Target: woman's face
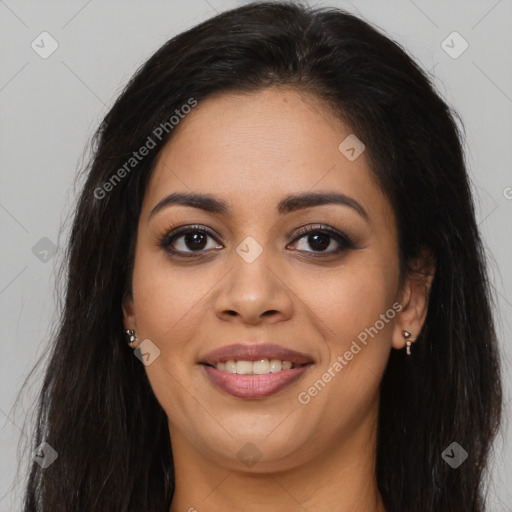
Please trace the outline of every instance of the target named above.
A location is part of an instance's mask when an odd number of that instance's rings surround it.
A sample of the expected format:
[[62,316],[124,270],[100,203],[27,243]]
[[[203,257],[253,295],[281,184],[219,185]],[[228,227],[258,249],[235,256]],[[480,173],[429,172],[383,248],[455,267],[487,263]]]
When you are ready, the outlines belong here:
[[[392,347],[403,347],[401,329],[420,329],[411,294],[399,290],[399,267],[396,225],[390,204],[372,177],[362,144],[351,137],[351,128],[332,117],[325,105],[308,94],[288,88],[273,88],[250,94],[224,94],[200,102],[175,128],[172,138],[160,154],[146,192],[138,226],[132,296],[124,301],[125,327],[136,329],[139,341],[145,340],[146,372],[155,394],[167,415],[175,457],[200,458],[225,467],[259,471],[282,470],[334,454],[348,457],[373,444],[377,418],[378,388]],[[209,199],[186,205],[183,201],[165,201],[172,194],[193,194]],[[187,230],[172,237],[174,230],[187,226]],[[208,355],[220,349],[227,349],[216,357]]]

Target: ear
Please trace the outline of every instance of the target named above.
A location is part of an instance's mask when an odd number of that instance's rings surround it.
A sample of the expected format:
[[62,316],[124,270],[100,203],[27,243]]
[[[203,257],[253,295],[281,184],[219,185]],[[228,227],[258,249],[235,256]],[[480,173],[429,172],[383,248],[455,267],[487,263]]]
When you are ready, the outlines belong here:
[[126,292],[123,297],[122,303],[123,317],[123,323],[125,329],[131,329],[136,330],[136,321],[135,310],[131,293]]
[[429,251],[423,251],[421,255],[410,265],[410,269],[405,279],[398,301],[402,308],[396,318],[392,341],[393,348],[397,349],[401,349],[405,347],[406,340],[403,335],[403,331],[407,331],[411,333],[410,341],[414,342],[420,333],[427,315],[428,307],[428,301],[432,283],[435,273],[435,260]]

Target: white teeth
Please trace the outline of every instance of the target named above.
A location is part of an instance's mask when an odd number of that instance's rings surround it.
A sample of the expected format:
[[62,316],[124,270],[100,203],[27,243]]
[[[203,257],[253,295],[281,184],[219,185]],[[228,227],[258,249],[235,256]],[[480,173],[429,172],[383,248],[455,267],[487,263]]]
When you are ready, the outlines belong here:
[[269,363],[270,367],[269,371],[273,373],[278,372],[282,370],[282,363],[281,361],[276,359],[272,359]]
[[270,363],[268,359],[263,359],[258,361],[254,361],[252,365],[252,372],[255,374],[259,375],[268,374],[270,371]]
[[239,374],[251,374],[253,371],[253,363],[249,361],[245,361],[241,360],[243,361],[237,361],[236,364],[236,373]]
[[225,364],[225,371],[229,372],[230,373],[237,373],[237,369],[235,361],[231,360],[227,360]]
[[279,372],[279,371],[291,369],[293,366],[292,362],[288,361],[283,361],[276,359],[263,359],[256,361],[238,360],[240,361],[229,360],[225,362],[220,362],[214,365],[216,369],[235,374],[252,375],[262,375]]

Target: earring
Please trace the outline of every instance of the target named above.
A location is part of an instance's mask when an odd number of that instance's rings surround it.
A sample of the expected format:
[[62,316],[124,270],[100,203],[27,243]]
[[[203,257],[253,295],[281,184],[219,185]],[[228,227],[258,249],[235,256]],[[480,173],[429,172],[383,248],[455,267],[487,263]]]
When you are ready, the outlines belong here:
[[406,340],[406,351],[407,355],[410,355],[411,353],[411,346],[413,342],[410,338],[411,338],[411,333],[407,331],[403,330],[402,333],[403,336]]
[[135,333],[135,330],[131,329],[127,329],[125,332],[129,340],[128,345],[132,348],[136,348],[138,344],[138,339]]

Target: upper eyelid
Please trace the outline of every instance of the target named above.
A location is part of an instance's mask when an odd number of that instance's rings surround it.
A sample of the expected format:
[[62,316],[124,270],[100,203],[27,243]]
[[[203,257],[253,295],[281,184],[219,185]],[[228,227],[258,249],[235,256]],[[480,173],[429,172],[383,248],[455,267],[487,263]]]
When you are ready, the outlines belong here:
[[[294,240],[298,237],[305,236],[310,231],[324,231],[343,236],[350,237],[344,231],[327,224],[315,223],[309,223],[294,229],[286,233],[287,237],[291,236],[294,232],[296,232]],[[191,231],[202,231],[215,238],[216,237],[222,238],[222,236],[210,227],[200,224],[192,224],[188,225],[186,224],[168,230],[163,233],[162,238],[178,236]]]
[[[293,238],[292,243],[305,237],[311,233],[320,232],[324,232],[328,234],[332,237],[338,237],[346,241],[351,245],[355,245],[355,243],[351,236],[335,227],[326,224],[314,223],[310,223],[295,229],[286,235],[288,236],[295,231],[296,233]],[[160,238],[161,245],[167,246],[174,242],[181,237],[190,232],[202,232],[214,239],[217,243],[221,243],[217,238],[223,238],[210,228],[204,225],[196,224],[189,225],[182,225],[170,230]],[[339,245],[340,241],[336,240]],[[200,253],[203,251],[195,251]],[[167,238],[169,241],[166,243]]]

